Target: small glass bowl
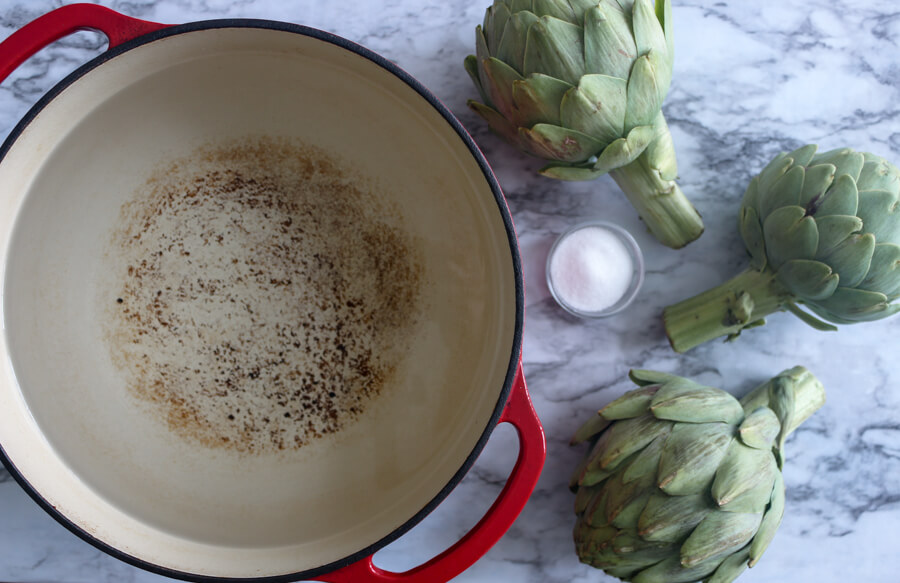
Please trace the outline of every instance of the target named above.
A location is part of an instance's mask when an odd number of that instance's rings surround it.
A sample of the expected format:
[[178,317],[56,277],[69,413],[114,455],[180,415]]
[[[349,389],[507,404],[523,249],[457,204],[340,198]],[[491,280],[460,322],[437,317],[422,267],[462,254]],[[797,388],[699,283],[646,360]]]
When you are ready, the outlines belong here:
[[[551,294],[560,307],[572,315],[582,318],[600,318],[609,316],[619,313],[632,303],[642,285],[644,277],[644,264],[642,252],[636,241],[628,231],[617,225],[601,220],[594,220],[577,224],[568,229],[559,236],[550,249],[546,264],[546,281]],[[560,243],[575,232],[588,227],[599,227],[607,230],[619,238],[631,255],[633,266],[633,272],[631,281],[625,293],[616,303],[603,310],[591,312],[578,309],[567,303],[557,291],[551,272],[551,263]]]

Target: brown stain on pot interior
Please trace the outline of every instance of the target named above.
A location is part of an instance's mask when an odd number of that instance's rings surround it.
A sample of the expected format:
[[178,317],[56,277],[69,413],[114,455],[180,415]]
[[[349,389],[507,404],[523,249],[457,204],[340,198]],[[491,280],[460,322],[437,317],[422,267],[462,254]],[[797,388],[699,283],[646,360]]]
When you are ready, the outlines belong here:
[[112,357],[133,395],[149,404],[173,432],[192,442],[249,453],[299,448],[316,438],[342,430],[388,387],[421,314],[422,258],[397,209],[379,194],[379,185],[346,169],[340,160],[313,146],[271,138],[249,138],[238,143],[206,147],[160,168],[121,210],[121,227],[112,235],[109,253],[117,267],[117,285],[109,290],[105,334]]

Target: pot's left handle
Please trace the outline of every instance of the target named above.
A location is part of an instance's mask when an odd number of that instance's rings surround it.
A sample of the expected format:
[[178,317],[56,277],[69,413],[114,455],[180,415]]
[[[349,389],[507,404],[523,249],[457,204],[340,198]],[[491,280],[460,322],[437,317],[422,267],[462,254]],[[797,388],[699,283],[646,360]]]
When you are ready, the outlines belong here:
[[433,559],[411,570],[401,573],[387,571],[375,566],[370,556],[348,566],[318,577],[314,580],[332,583],[427,583],[446,582],[460,574],[485,554],[506,532],[520,513],[537,484],[546,456],[546,446],[544,432],[529,396],[520,361],[509,399],[498,422],[511,424],[517,432],[520,445],[517,461],[501,493],[481,521],[458,542]]
[[163,24],[146,21],[126,16],[105,7],[93,4],[71,4],[59,8],[41,16],[16,31],[0,43],[0,83],[28,58],[49,44],[63,37],[80,30],[96,30],[107,36],[110,48],[143,35],[170,26]]

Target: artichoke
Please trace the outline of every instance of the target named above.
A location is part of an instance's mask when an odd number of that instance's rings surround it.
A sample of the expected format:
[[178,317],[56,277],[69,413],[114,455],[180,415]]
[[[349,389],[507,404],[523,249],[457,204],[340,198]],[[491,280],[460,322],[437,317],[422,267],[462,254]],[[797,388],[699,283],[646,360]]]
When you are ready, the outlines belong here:
[[758,561],[772,539],[781,521],[785,504],[785,489],[782,473],[784,439],[825,402],[824,388],[804,367],[794,367],[763,384],[739,402],[727,393],[674,375],[642,370],[631,371],[630,378],[641,387],[610,403],[577,432],[572,443],[590,440],[592,447],[574,474],[570,486],[576,493],[575,510],[578,517],[574,531],[576,550],[581,561],[602,569],[612,576],[636,583],[730,582]]
[[[752,261],[749,268],[726,283],[665,309],[664,317],[667,334],[675,350],[682,352],[718,336],[736,337],[743,329],[764,324],[764,317],[780,309],[789,311],[819,330],[837,330],[827,322],[847,324],[884,318],[900,310],[900,304],[891,304],[900,294],[900,212],[900,170],[876,155],[843,149],[816,154],[817,147],[809,144],[793,152],[780,154],[756,177],[751,180],[740,210],[740,231]],[[812,314],[797,307],[804,304]]]
[[671,82],[673,55],[671,0],[617,0],[496,0],[486,13],[483,25],[476,28],[476,56],[469,55],[464,63],[484,102],[469,101],[469,106],[486,120],[494,131],[522,150],[551,162],[540,173],[561,180],[589,180],[610,172],[652,232],[663,244],[678,248],[699,237],[704,229],[699,215],[675,182],[677,168],[672,138],[660,108]]

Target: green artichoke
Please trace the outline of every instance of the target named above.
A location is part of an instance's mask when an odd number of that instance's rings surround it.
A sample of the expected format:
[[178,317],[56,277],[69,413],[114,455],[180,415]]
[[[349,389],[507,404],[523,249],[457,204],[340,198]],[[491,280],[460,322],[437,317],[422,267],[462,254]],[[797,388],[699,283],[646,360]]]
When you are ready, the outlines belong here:
[[652,233],[663,243],[676,249],[699,237],[704,229],[699,215],[675,182],[677,168],[672,138],[660,108],[671,82],[673,55],[671,0],[616,0],[496,0],[486,12],[483,26],[476,27],[476,56],[470,55],[464,64],[480,93],[483,104],[471,100],[468,105],[486,120],[494,131],[522,150],[551,161],[540,173],[561,180],[589,180],[609,172],[631,201]]
[[[731,280],[711,290],[665,309],[664,317],[667,333],[673,347],[680,353],[718,336],[736,337],[745,328],[761,325],[767,315],[785,308],[819,330],[837,330],[829,323],[846,324],[879,319],[900,311],[900,303],[891,304],[900,294],[900,184],[900,170],[876,155],[845,149],[816,154],[816,145],[807,145],[793,152],[780,154],[756,177],[751,180],[740,210],[740,231],[751,258],[751,267]],[[819,318],[798,308],[801,303]]]
[[636,583],[730,582],[758,561],[773,538],[781,520],[786,500],[782,472],[784,439],[825,402],[824,389],[816,378],[801,366],[783,372],[754,390],[740,402],[724,391],[700,385],[678,376],[649,371],[632,370],[629,377],[641,387],[610,403],[577,432],[572,443],[590,440],[592,447],[574,474],[570,486],[576,493],[575,510],[578,517],[574,531],[576,550],[581,561],[599,568],[616,577]]

